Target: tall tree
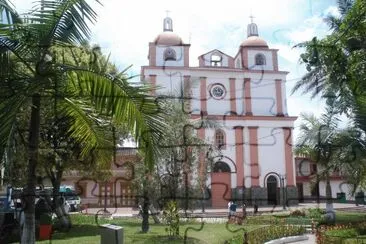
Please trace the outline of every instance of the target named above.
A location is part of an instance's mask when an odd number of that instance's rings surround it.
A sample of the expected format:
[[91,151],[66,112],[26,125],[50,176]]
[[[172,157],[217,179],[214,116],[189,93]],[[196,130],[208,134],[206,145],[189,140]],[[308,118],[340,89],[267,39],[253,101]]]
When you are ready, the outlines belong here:
[[296,154],[304,155],[314,162],[316,162],[318,170],[316,178],[317,178],[317,184],[320,178],[326,181],[326,208],[327,212],[333,212],[332,191],[331,192],[330,177],[332,172],[337,169],[337,163],[336,152],[342,149],[335,142],[338,137],[339,130],[338,125],[339,120],[334,109],[331,99],[328,99],[326,112],[318,119],[313,114],[301,114],[302,122],[300,126],[300,135],[297,141],[295,150]]
[[[73,47],[79,45],[89,38],[90,32],[88,25],[96,21],[96,14],[86,0],[52,0],[36,2],[32,11],[27,17],[26,21],[16,17],[11,24],[2,24],[0,30],[0,45],[10,53],[10,60],[1,60],[0,67],[7,66],[7,73],[1,75],[0,90],[0,140],[1,158],[5,150],[10,147],[12,139],[17,132],[17,119],[23,108],[30,109],[28,136],[28,150],[27,183],[24,191],[25,209],[25,221],[22,236],[22,243],[35,243],[35,222],[34,218],[35,202],[36,171],[39,160],[39,148],[41,124],[42,101],[46,97],[54,99],[56,109],[55,114],[61,117],[67,117],[72,121],[67,129],[68,135],[82,146],[81,155],[87,157],[93,149],[105,145],[104,141],[99,136],[93,125],[107,123],[99,117],[107,117],[110,124],[124,124],[138,143],[139,147],[144,154],[145,164],[152,168],[158,153],[157,142],[163,126],[160,121],[159,108],[153,99],[145,96],[149,88],[143,87],[131,87],[125,76],[111,75],[72,65],[67,65],[59,62],[52,51],[56,48]],[[5,0],[0,2],[9,13],[18,16]]]
[[[339,152],[338,159],[343,157],[342,167],[348,176],[357,169],[357,178],[362,180],[366,161],[362,160],[365,151],[366,133],[366,95],[365,91],[366,71],[366,2],[362,0],[338,0],[338,7],[339,16],[329,16],[325,19],[331,30],[332,33],[320,40],[315,37],[310,41],[297,45],[297,47],[304,47],[305,51],[301,56],[301,62],[305,64],[307,72],[294,86],[293,93],[300,90],[304,93],[309,93],[314,97],[319,96],[324,99],[333,101],[333,112],[340,114],[345,113],[352,123],[347,131],[343,131],[334,142],[338,147],[343,146],[345,150]],[[357,188],[357,184],[361,181],[351,181],[356,177],[349,177],[350,183],[356,183],[353,188],[354,192]],[[357,158],[349,159],[353,155],[357,155]],[[350,144],[354,146],[354,149],[350,148]],[[357,138],[353,135],[358,134]]]
[[[164,112],[164,119],[166,122],[166,127],[159,141],[159,145],[161,148],[161,153],[153,171],[149,170],[141,164],[136,164],[136,174],[140,176],[134,178],[134,186],[141,197],[142,215],[143,219],[142,224],[142,231],[146,233],[149,229],[148,217],[149,219],[149,206],[154,205],[163,208],[168,201],[173,200],[177,202],[181,208],[188,210],[191,204],[195,202],[191,199],[200,199],[204,198],[204,192],[200,192],[200,182],[199,167],[208,164],[207,162],[199,162],[199,154],[205,155],[210,146],[203,140],[197,136],[197,130],[203,128],[219,128],[218,123],[213,120],[203,119],[191,120],[189,114],[183,110],[184,102],[180,99],[175,99],[167,99],[161,102],[161,107]],[[197,175],[196,181],[191,181],[189,175]],[[174,97],[172,94],[167,97]],[[218,150],[212,150],[213,153]]]
[[[331,34],[320,40],[315,37],[310,41],[298,44],[296,47],[304,47],[305,51],[301,56],[301,62],[305,64],[307,72],[293,87],[293,93],[300,90],[304,93],[311,93],[312,97],[319,96],[326,98],[331,96],[337,100],[337,106],[338,112],[346,114],[357,121],[364,120],[365,104],[365,92],[364,86],[366,78],[366,40],[365,36],[366,28],[366,5],[365,1],[359,0],[338,0],[338,7],[340,16],[330,16],[325,19],[332,31]],[[356,124],[366,132],[365,124],[360,123]]]

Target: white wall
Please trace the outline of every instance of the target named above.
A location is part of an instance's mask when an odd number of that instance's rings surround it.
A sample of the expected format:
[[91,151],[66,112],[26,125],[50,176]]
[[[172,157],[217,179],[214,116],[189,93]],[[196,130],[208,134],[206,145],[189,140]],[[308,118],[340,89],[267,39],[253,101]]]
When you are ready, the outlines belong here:
[[286,82],[287,81],[283,80],[281,85],[282,95],[282,106],[284,115],[287,115],[288,114],[287,107],[287,101],[286,86]]
[[236,79],[235,83],[235,87],[236,101],[235,100],[236,106],[236,110],[238,115],[242,115],[245,114],[244,107],[244,101],[245,103],[244,96],[244,80],[242,79]]
[[260,186],[264,187],[264,178],[268,173],[273,172],[282,175],[286,174],[285,166],[284,143],[284,137],[282,128],[264,127],[260,127],[262,128],[258,128],[258,145],[259,143],[258,151],[260,170]]
[[[336,198],[337,197],[337,193],[343,192],[346,193],[346,199],[349,200],[354,200],[354,196],[352,197],[350,193],[351,188],[350,185],[342,183],[345,181],[339,180],[331,180],[331,182],[332,198]],[[325,181],[321,181],[320,183],[319,181],[319,192],[321,196],[326,196],[326,183]]]
[[240,54],[237,59],[235,59],[234,65],[235,63],[235,68],[240,68],[241,70],[242,66],[242,62],[240,56]]
[[[206,82],[207,86],[206,88],[207,106],[208,114],[217,115],[222,115],[229,114],[230,110],[230,92],[229,79],[222,78],[218,77],[208,77]],[[218,100],[213,98],[210,94],[211,86],[217,83],[218,83],[224,86],[226,92],[224,97],[222,99]]]
[[[261,126],[258,129],[258,141],[259,145],[258,150],[260,177],[260,186],[263,186],[264,178],[268,173],[273,172],[280,174],[286,174],[285,167],[284,139],[282,126],[290,126],[291,122],[287,122],[287,125],[272,121],[255,121],[247,125],[255,124]],[[246,187],[250,187],[251,183],[251,169],[250,164],[251,160],[249,140],[249,129],[243,121],[234,121],[226,121],[222,129],[225,133],[227,142],[226,149],[221,150],[223,155],[232,159],[235,163],[237,168],[239,162],[236,161],[236,154],[235,133],[234,126],[240,125],[244,127],[243,132],[244,146],[244,159],[243,164],[245,183]],[[214,129],[206,129],[205,134],[205,138],[208,143],[214,143]]]
[[[248,67],[249,69],[258,70],[273,70],[272,51],[256,50],[248,50]],[[266,56],[266,64],[264,65],[255,65],[255,55],[260,53]]]
[[253,116],[254,115],[261,115],[274,116],[277,114],[276,99],[276,92],[275,81],[273,80],[268,80],[263,78],[262,78],[251,80],[251,94],[252,100],[251,98]]

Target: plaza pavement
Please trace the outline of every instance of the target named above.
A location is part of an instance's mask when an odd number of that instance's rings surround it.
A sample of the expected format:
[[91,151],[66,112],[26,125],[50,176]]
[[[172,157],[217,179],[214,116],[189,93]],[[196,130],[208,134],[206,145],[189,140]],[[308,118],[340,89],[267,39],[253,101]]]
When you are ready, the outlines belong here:
[[[316,203],[302,203],[295,206],[286,207],[286,210],[283,210],[283,206],[267,207],[259,207],[258,210],[259,213],[283,212],[296,210],[297,209],[303,209],[314,208],[318,207],[325,210],[325,203],[320,203],[319,205]],[[214,209],[210,208],[206,208],[204,212],[202,212],[202,209],[196,209],[193,211],[188,210],[187,213],[194,216],[194,215],[208,217],[226,217],[228,212],[227,208]],[[107,208],[108,212],[114,217],[129,217],[138,215],[138,209],[129,207],[125,208]],[[339,210],[346,211],[356,211],[361,212],[366,211],[366,207],[363,205],[356,206],[355,204],[345,203],[334,203],[333,205],[335,211]],[[81,212],[90,215],[94,215],[98,213],[103,214],[104,207],[98,208],[89,208],[86,210],[84,210]],[[254,209],[251,206],[246,209],[248,214],[253,213]],[[241,211],[240,207],[237,211]],[[185,212],[181,211],[182,215]]]
[[292,242],[295,244],[315,244],[316,242],[316,236],[313,234],[307,234],[306,237],[307,235],[309,239],[307,240],[296,242]]

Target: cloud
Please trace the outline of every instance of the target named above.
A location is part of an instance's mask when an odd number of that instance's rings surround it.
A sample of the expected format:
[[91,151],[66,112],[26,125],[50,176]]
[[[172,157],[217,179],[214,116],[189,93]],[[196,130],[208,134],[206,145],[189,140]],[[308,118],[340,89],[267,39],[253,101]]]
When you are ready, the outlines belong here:
[[[291,48],[297,43],[309,40],[314,36],[323,37],[328,33],[328,28],[323,21],[323,17],[329,14],[337,14],[334,0],[315,1],[307,0],[290,0],[272,1],[264,0],[248,1],[228,0],[219,4],[212,2],[187,0],[183,1],[159,0],[151,1],[133,0],[135,1],[105,0],[102,6],[93,5],[98,15],[98,22],[91,27],[93,32],[92,41],[100,45],[104,53],[110,53],[113,60],[121,70],[131,64],[134,65],[130,72],[136,74],[140,73],[140,66],[148,64],[148,44],[162,31],[163,19],[166,15],[165,10],[170,10],[169,14],[173,20],[174,32],[180,35],[186,43],[191,43],[190,54],[190,60],[191,66],[199,65],[196,57],[213,49],[218,49],[232,56],[236,54],[240,44],[246,37],[246,30],[251,13],[255,16],[254,21],[258,24],[260,36],[267,40],[271,48],[279,48],[279,63],[281,70],[289,71],[287,86],[288,93],[296,82],[305,72],[304,67],[298,64],[298,58],[302,50]],[[288,97],[288,110],[291,115],[297,115],[302,111],[314,111],[319,114],[322,107],[320,102],[310,101],[309,97],[296,94]],[[33,5],[31,0],[14,0],[17,9],[23,11],[28,9]]]
[[190,55],[192,65],[198,65],[197,58],[201,54],[213,49],[218,48],[230,55],[235,55],[240,44],[246,37],[246,26],[250,22],[249,15],[255,15],[255,21],[258,25],[260,33],[264,34],[280,26],[290,23],[299,23],[307,12],[299,9],[299,5],[308,6],[308,1],[304,0],[296,1],[291,0],[273,1],[260,0],[255,3],[240,1],[229,0],[222,4],[209,4],[205,1],[188,1],[182,2],[155,0],[157,1],[124,1],[110,0],[104,3],[104,7],[99,10],[99,19],[94,29],[93,41],[100,43],[106,50],[113,50],[112,57],[120,64],[134,63],[137,67],[147,63],[148,42],[152,41],[162,30],[162,20],[166,15],[164,11],[168,9],[171,11],[169,15],[173,18],[173,30],[182,37],[184,41],[192,43]]

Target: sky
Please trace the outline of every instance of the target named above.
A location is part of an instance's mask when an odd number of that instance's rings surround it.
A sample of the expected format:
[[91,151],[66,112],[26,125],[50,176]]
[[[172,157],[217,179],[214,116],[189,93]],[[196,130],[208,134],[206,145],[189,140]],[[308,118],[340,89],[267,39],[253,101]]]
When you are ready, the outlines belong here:
[[[254,15],[254,21],[258,26],[260,37],[266,40],[270,48],[279,49],[279,70],[289,71],[286,84],[288,113],[292,116],[297,116],[302,112],[310,112],[320,115],[323,111],[323,103],[317,99],[311,100],[309,96],[298,93],[291,95],[292,86],[305,74],[305,68],[298,62],[302,49],[292,48],[295,44],[312,39],[316,35],[319,39],[329,33],[329,29],[322,19],[330,14],[337,15],[336,0],[230,0],[220,1],[220,4],[209,1],[195,1],[191,0],[181,1],[167,1],[159,0],[149,1],[135,0],[131,1],[113,0],[101,0],[103,6],[92,3],[98,15],[98,22],[92,27],[92,33],[91,43],[97,43],[101,46],[104,53],[111,54],[111,59],[121,70],[133,64],[128,73],[132,75],[139,75],[141,65],[147,65],[148,43],[154,40],[157,35],[163,31],[163,20],[168,13],[173,20],[173,31],[180,36],[185,43],[190,43],[190,66],[198,66],[198,56],[213,49],[218,49],[229,55],[234,56],[238,50],[240,43],[246,39],[246,28],[250,20],[249,16]],[[33,5],[33,0],[13,0],[16,9],[21,13],[29,9]],[[295,123],[294,137],[298,135],[299,118]]]

